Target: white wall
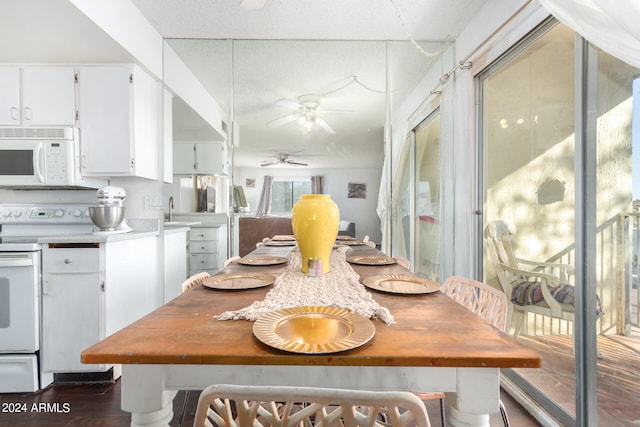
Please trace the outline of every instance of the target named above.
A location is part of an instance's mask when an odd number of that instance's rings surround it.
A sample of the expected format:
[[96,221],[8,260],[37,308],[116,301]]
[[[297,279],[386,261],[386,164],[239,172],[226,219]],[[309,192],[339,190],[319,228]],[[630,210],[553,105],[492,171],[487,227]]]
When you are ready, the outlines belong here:
[[[251,212],[255,212],[260,198],[264,175],[270,175],[276,177],[309,177],[315,175],[324,176],[324,193],[329,194],[339,207],[341,219],[356,222],[356,234],[359,239],[368,235],[372,241],[381,242],[380,220],[376,213],[381,173],[381,167],[364,169],[322,169],[300,168],[275,168],[239,168],[235,174],[235,184],[243,187]],[[365,183],[367,187],[367,195],[365,199],[347,198],[347,190],[349,182],[354,183]],[[255,187],[247,188],[245,184],[247,178],[255,180]]]

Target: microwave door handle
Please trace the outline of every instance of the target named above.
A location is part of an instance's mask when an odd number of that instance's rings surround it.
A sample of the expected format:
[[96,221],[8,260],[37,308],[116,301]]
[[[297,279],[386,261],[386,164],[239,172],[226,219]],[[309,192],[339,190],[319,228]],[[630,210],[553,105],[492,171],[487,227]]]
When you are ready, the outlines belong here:
[[38,144],[35,150],[34,160],[34,170],[37,178],[40,183],[44,183],[44,153],[43,144]]

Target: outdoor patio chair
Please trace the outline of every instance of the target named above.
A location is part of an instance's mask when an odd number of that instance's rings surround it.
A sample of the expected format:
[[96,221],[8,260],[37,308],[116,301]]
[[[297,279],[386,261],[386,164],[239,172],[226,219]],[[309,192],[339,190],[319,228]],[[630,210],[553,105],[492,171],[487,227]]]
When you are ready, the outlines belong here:
[[[284,386],[271,387],[264,386],[211,385],[200,393],[194,421],[194,427],[242,427],[259,425],[263,427],[309,427],[314,425],[325,427],[361,426],[376,427],[392,426],[397,427],[430,427],[427,411],[423,403],[411,393],[392,391],[370,391]],[[297,402],[310,402],[301,405]]]
[[501,288],[510,300],[508,317],[510,322],[514,321],[514,335],[517,336],[521,331],[524,320],[525,314],[529,312],[564,320],[572,321],[574,317],[574,309],[573,300],[574,288],[569,282],[569,276],[573,274],[574,268],[566,264],[527,260],[516,256],[511,243],[511,238],[516,232],[516,227],[511,223],[504,221],[491,221],[485,228],[484,236],[492,263]]

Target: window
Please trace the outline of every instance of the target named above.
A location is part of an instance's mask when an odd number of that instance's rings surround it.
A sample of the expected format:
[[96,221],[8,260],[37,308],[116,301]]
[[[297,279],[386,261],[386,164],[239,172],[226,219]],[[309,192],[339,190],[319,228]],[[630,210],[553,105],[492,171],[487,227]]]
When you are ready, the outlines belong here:
[[311,180],[310,176],[305,178],[297,178],[293,179],[275,178],[272,185],[271,215],[290,215],[293,206],[300,198],[300,194],[311,194]]

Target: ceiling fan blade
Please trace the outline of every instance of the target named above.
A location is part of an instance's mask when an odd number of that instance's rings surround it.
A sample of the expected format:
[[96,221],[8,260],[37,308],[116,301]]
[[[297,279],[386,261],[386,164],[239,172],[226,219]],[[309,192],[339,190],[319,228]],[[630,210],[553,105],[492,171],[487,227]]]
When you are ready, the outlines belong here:
[[308,164],[307,163],[299,162],[291,160],[286,160],[285,162],[288,164],[300,166],[308,166]]
[[315,111],[317,112],[315,113],[353,113],[356,111],[352,110],[331,110],[319,109]]
[[300,117],[300,114],[296,112],[297,113],[292,113],[287,115],[270,121],[265,124],[269,127],[276,127],[281,126],[287,124],[296,120]]
[[315,122],[316,123],[327,132],[333,134],[337,133],[322,119],[318,117],[316,117]]
[[272,161],[268,162],[263,162],[259,165],[262,167],[264,167],[274,165],[280,163],[277,161]]
[[299,110],[302,108],[302,104],[299,103],[288,99],[284,99],[277,100],[276,105],[295,110]]

